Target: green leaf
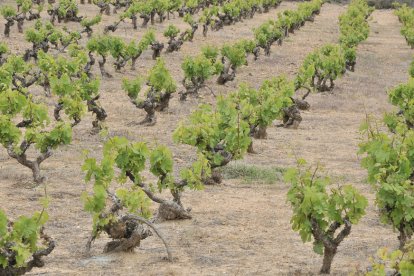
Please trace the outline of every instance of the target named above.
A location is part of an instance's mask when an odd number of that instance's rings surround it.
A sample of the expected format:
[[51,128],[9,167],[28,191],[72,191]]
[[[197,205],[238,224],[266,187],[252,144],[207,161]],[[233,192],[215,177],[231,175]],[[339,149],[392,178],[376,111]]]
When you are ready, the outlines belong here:
[[320,255],[323,255],[324,251],[324,246],[322,242],[317,242],[315,241],[313,245],[313,251],[316,253]]

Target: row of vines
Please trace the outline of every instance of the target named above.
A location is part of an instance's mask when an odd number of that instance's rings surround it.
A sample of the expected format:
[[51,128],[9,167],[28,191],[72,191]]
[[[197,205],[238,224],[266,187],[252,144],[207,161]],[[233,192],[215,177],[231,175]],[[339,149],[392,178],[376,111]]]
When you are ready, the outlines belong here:
[[396,9],[395,14],[398,16],[399,20],[403,25],[401,31],[401,33],[405,38],[408,44],[413,48],[414,48],[414,9],[409,7],[405,4],[401,6],[397,4],[396,5]]
[[[399,249],[391,252],[386,248],[380,249],[375,259],[372,260],[372,271],[367,275],[385,275],[389,273],[396,275],[412,275],[414,271],[413,241],[409,241],[414,233],[414,222],[413,218],[414,196],[412,188],[413,178],[413,158],[412,153],[414,132],[413,127],[414,65],[412,61],[409,71],[409,81],[399,85],[388,92],[389,102],[399,110],[397,113],[385,113],[381,121],[367,115],[365,122],[360,126],[365,139],[360,145],[360,153],[365,155],[362,161],[362,166],[368,171],[368,180],[376,194],[376,205],[379,211],[381,222],[390,225],[394,230],[398,231]],[[401,34],[405,37],[408,44],[413,47],[414,9],[404,6],[397,6],[395,13],[402,24]]]

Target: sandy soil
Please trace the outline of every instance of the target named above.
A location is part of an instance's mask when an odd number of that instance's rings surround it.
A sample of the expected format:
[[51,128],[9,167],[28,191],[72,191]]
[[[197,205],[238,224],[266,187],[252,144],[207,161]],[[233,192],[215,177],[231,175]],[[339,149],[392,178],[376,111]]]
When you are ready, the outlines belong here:
[[[91,118],[87,117],[75,130],[73,144],[60,149],[42,165],[43,171],[48,176],[47,187],[52,200],[47,231],[57,240],[57,248],[47,259],[45,268],[33,270],[32,274],[61,275],[312,275],[318,272],[322,259],[312,251],[311,244],[303,245],[298,234],[292,232],[289,221],[291,212],[286,200],[287,184],[280,182],[272,185],[242,184],[235,180],[197,192],[185,192],[183,200],[184,204],[192,207],[193,220],[159,223],[160,228],[168,238],[177,261],[170,263],[163,260],[164,249],[158,238],[150,237],[142,242],[142,246],[133,253],[123,254],[103,254],[102,249],[107,239],[103,238],[97,241],[89,255],[84,254],[84,248],[91,229],[91,217],[84,211],[80,197],[81,191],[91,188],[84,184],[81,168],[83,150],[87,149],[95,156],[99,156],[102,146],[101,138],[89,134]],[[359,225],[353,227],[351,235],[341,244],[332,269],[332,275],[346,275],[358,269],[365,269],[369,264],[368,258],[381,246],[397,248],[397,235],[388,226],[380,225],[373,202],[375,197],[365,182],[366,173],[360,166],[360,158],[356,155],[361,137],[357,129],[367,113],[378,116],[391,108],[387,103],[386,90],[407,79],[407,70],[413,53],[399,34],[400,25],[391,10],[374,11],[370,21],[371,33],[367,41],[359,46],[356,70],[337,81],[333,94],[310,95],[311,111],[303,113],[303,121],[298,130],[281,129],[273,127],[268,130],[268,140],[253,141],[258,154],[250,155],[237,162],[262,166],[288,167],[294,165],[294,153],[312,162],[321,162],[340,184],[353,183],[371,200],[367,214]],[[171,147],[178,167],[187,166],[193,159],[195,150],[190,147],[174,144],[171,135],[180,120],[184,119],[201,102],[213,102],[214,98],[205,90],[201,99],[190,99],[183,105],[175,96],[167,113],[158,115],[157,125],[153,127],[129,126],[145,117],[144,112],[135,108],[121,89],[121,78],[145,74],[153,64],[150,52],[146,52],[138,61],[137,71],[113,72],[115,78],[102,81],[102,104],[109,114],[107,122],[111,136],[122,135],[134,141],[146,141],[151,144],[162,143]],[[309,23],[287,39],[282,46],[274,46],[270,57],[261,56],[258,62],[250,61],[249,66],[240,69],[235,81],[225,86],[217,86],[212,79],[208,84],[218,94],[224,94],[235,89],[242,81],[258,87],[264,79],[284,73],[292,78],[306,55],[323,44],[336,42],[338,38],[338,17],[347,7],[326,3],[313,23]],[[12,217],[30,213],[38,207],[37,199],[43,195],[43,187],[33,187],[30,172],[8,157],[4,149],[0,149],[0,206]],[[296,3],[284,2],[278,9],[216,32],[210,32],[206,39],[197,33],[193,43],[186,43],[180,52],[165,56],[167,64],[178,84],[182,78],[181,63],[185,56],[198,54],[201,46],[209,44],[219,45],[242,38],[253,38],[253,29],[282,10],[295,8]],[[123,24],[115,34],[132,40],[143,36],[144,29],[133,31],[130,24]],[[16,31],[7,42],[17,53],[28,46]],[[170,22],[184,29],[185,25],[179,17],[155,26],[158,35]],[[96,8],[86,5],[81,14],[96,14]],[[100,28],[116,19],[112,16],[105,18]],[[77,28],[76,23],[68,25]]]

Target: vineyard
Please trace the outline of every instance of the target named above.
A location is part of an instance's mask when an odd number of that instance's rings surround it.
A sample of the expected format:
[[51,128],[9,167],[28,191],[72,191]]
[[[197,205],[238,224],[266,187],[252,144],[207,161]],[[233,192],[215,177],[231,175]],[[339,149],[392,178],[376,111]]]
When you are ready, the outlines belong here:
[[323,0],[290,1],[282,0],[5,0],[0,3],[0,216],[0,275],[220,275],[414,275],[414,193],[412,188],[414,171],[414,8],[396,2],[391,9],[375,9],[365,0],[352,0],[342,4]]

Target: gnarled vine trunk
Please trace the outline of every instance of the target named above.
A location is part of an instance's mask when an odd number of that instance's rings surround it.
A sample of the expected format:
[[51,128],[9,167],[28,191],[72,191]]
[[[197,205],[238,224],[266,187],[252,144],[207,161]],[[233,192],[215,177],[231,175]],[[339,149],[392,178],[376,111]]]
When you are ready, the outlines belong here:
[[171,38],[168,42],[168,46],[166,52],[170,53],[175,51],[179,51],[184,42],[181,38],[176,40],[175,38]]
[[235,69],[233,69],[230,63],[231,62],[223,62],[224,67],[217,80],[217,83],[221,85],[223,85],[226,83],[235,79]]
[[224,166],[228,164],[233,158],[233,155],[229,152],[227,152],[223,146],[224,145],[218,144],[211,150],[213,154],[220,154],[222,158],[221,162],[218,164],[211,164],[211,176],[203,180],[204,184],[207,185],[211,185],[220,184],[222,181],[222,176],[220,171],[219,168]]
[[105,226],[104,230],[113,240],[107,243],[104,249],[104,252],[129,252],[133,251],[135,247],[140,247],[140,241],[152,235],[150,231],[142,226],[142,224],[138,223],[126,216],[122,216],[118,221],[109,224]]
[[320,271],[320,274],[330,274],[331,266],[332,263],[335,255],[336,255],[337,251],[337,247],[332,248],[324,246],[324,251],[323,264]]
[[101,105],[96,102],[99,99],[100,95],[99,95],[94,98],[90,100],[87,101],[88,111],[92,112],[95,116],[95,120],[92,123],[94,129],[94,133],[99,132],[102,128],[102,124],[105,120],[107,118],[107,114],[105,110]]
[[399,233],[398,239],[399,241],[399,249],[402,250],[403,250],[407,242],[411,237],[413,235],[408,234],[404,229],[404,225],[402,222],[399,228],[398,227]]
[[[191,208],[185,209],[181,202],[181,193],[177,191],[178,192],[171,191],[172,197],[173,195],[173,200],[169,200],[161,198],[154,194],[148,186],[147,184],[143,183],[136,183],[144,192],[151,200],[159,204],[160,204],[159,208],[154,220],[157,221],[173,220],[180,219],[190,219],[192,218],[190,214]],[[132,173],[127,171],[126,174],[131,181],[135,183],[135,178]],[[175,183],[177,189],[188,184],[184,182]]]
[[99,67],[101,74],[103,77],[112,78],[112,75],[107,72],[106,71],[104,66],[105,66],[106,61],[106,57],[104,56],[102,56],[102,60],[98,61]]
[[263,126],[259,126],[257,127],[256,127],[253,134],[254,138],[259,139],[263,139],[267,138],[267,128]]
[[312,233],[314,238],[316,242],[323,244],[324,248],[324,253],[323,264],[320,271],[320,274],[330,274],[330,271],[333,260],[337,252],[337,249],[341,242],[350,234],[352,225],[347,218],[343,218],[344,226],[342,230],[338,234],[336,237],[334,237],[335,233],[342,225],[342,224],[336,221],[329,226],[327,230],[322,230],[316,220],[313,217],[311,220],[312,229]]
[[7,36],[7,39],[10,35],[10,30],[11,28],[14,24],[14,19],[6,18],[7,22],[5,24],[4,34],[6,38]]
[[108,213],[104,214],[101,214],[101,219],[110,216],[118,216],[115,221],[104,226],[99,227],[98,230],[93,232],[86,245],[86,250],[89,251],[93,242],[98,236],[99,232],[104,231],[114,240],[107,243],[104,249],[104,252],[129,252],[134,250],[134,248],[140,246],[140,241],[152,235],[151,231],[144,227],[143,224],[151,228],[162,241],[167,251],[167,258],[169,261],[173,261],[171,251],[166,240],[154,224],[146,219],[137,215],[131,214],[120,215],[119,213],[123,208],[120,199],[114,194],[108,191],[107,191],[113,201],[113,205]]
[[292,106],[285,108],[283,108],[283,124],[278,126],[282,126],[286,128],[291,127],[296,130],[299,126],[302,120],[302,118],[300,112],[298,108],[294,103]]
[[27,159],[26,152],[30,146],[30,144],[25,141],[23,141],[20,147],[21,153],[16,153],[13,148],[13,145],[9,145],[7,149],[8,155],[13,158],[17,160],[20,164],[28,168],[32,171],[33,177],[33,179],[36,184],[40,184],[44,182],[46,178],[46,177],[42,176],[41,174],[40,167],[41,163],[51,156],[53,151],[49,150],[48,149],[45,153],[41,153],[36,159],[32,161]]
[[151,43],[151,49],[153,50],[152,59],[155,60],[159,57],[160,57],[162,49],[164,48],[164,44],[159,42],[155,42]]

